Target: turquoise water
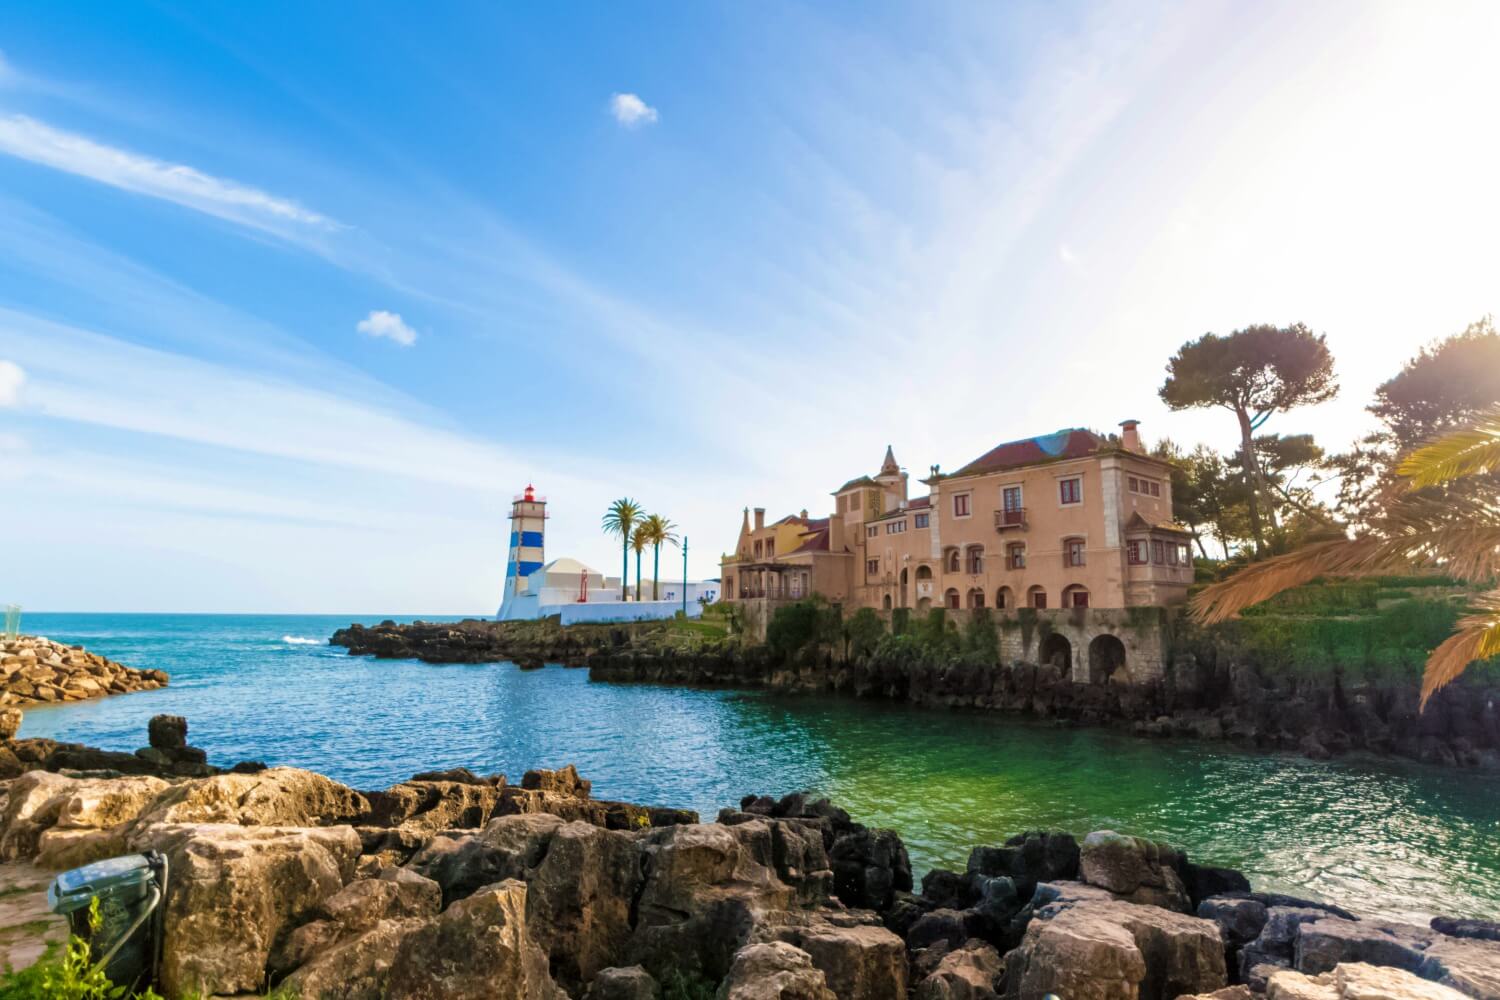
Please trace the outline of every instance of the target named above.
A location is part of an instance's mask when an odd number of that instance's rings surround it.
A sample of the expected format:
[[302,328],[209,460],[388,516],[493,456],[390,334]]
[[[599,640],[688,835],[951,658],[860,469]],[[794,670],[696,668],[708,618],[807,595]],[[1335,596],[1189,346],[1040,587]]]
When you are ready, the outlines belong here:
[[806,787],[826,793],[863,822],[901,830],[919,874],[934,865],[961,868],[970,846],[1036,826],[1084,832],[1107,827],[1173,842],[1197,858],[1242,868],[1258,887],[1312,895],[1391,918],[1422,919],[1436,913],[1500,919],[1500,776],[1370,760],[1325,762],[1233,752],[1209,743],[1140,740],[1105,730],[1064,729],[992,715],[937,712],[880,703],[590,683],[586,671],[557,667],[523,673],[510,665],[439,665],[355,658],[325,644],[328,634],[353,620],[343,616],[177,616],[28,614],[24,630],[83,645],[133,666],[163,668],[173,675],[170,688],[94,702],[28,710],[21,735],[68,739],[126,751],[144,744],[146,720],[163,711],[187,716],[191,740],[221,766],[248,758],[309,768],[362,788],[382,788],[419,770],[460,765],[517,776],[530,767],[576,763],[600,797],[693,808],[710,817],[748,792],[778,794]]

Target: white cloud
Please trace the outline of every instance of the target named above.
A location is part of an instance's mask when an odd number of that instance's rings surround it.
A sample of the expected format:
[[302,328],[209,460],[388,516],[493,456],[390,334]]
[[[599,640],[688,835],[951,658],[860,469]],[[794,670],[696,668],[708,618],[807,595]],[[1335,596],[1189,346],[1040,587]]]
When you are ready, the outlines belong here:
[[389,339],[404,347],[412,346],[417,338],[417,332],[404,322],[399,314],[383,310],[372,310],[366,318],[358,322],[357,331],[372,337]]
[[19,404],[20,393],[26,379],[23,369],[12,361],[0,360],[0,407],[12,407]]
[[293,201],[233,181],[211,176],[189,166],[166,162],[119,148],[104,145],[79,134],[67,132],[23,115],[0,116],[0,152],[129,191],[169,201],[221,218],[284,235],[290,230],[329,230],[340,228],[332,220]]
[[1077,262],[1077,257],[1067,244],[1061,244],[1058,249],[1058,254],[1059,260],[1063,263],[1071,266]]
[[635,93],[614,93],[610,101],[610,112],[619,123],[627,128],[635,128],[657,122],[659,115],[655,108],[647,104]]

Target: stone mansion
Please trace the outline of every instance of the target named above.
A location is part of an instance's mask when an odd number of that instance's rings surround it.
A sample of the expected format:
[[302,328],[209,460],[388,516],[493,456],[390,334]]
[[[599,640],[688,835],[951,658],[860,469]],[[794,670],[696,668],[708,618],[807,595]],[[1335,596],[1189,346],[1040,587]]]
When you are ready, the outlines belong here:
[[1188,531],[1174,523],[1169,464],[1144,453],[1135,421],[1124,421],[1118,437],[1076,428],[1000,444],[951,474],[932,467],[925,496],[910,497],[907,477],[889,448],[876,475],[854,478],[834,491],[833,513],[813,519],[806,510],[767,524],[764,507],[746,510],[734,552],[722,561],[722,591],[725,601],[795,599],[816,593],[848,607],[895,608],[1118,608],[1180,604],[1193,577]]

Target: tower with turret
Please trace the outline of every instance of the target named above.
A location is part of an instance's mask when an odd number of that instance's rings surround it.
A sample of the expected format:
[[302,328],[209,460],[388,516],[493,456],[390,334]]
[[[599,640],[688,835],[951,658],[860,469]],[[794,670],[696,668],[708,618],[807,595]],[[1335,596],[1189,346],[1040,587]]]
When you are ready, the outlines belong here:
[[544,539],[546,515],[546,498],[537,495],[533,486],[528,484],[523,493],[514,497],[510,517],[511,526],[506,573],[499,618],[506,621],[512,601],[526,588],[527,578],[542,567],[544,562]]

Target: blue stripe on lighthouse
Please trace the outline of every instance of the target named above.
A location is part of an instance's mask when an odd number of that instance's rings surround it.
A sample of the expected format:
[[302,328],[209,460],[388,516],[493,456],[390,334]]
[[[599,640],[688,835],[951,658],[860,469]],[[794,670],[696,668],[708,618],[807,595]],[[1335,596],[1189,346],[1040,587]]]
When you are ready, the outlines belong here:
[[518,575],[523,577],[528,576],[532,573],[541,568],[543,564],[540,562],[523,562],[518,562],[517,569]]
[[536,531],[522,531],[520,534],[520,543],[522,546],[539,547],[543,546],[543,533]]

